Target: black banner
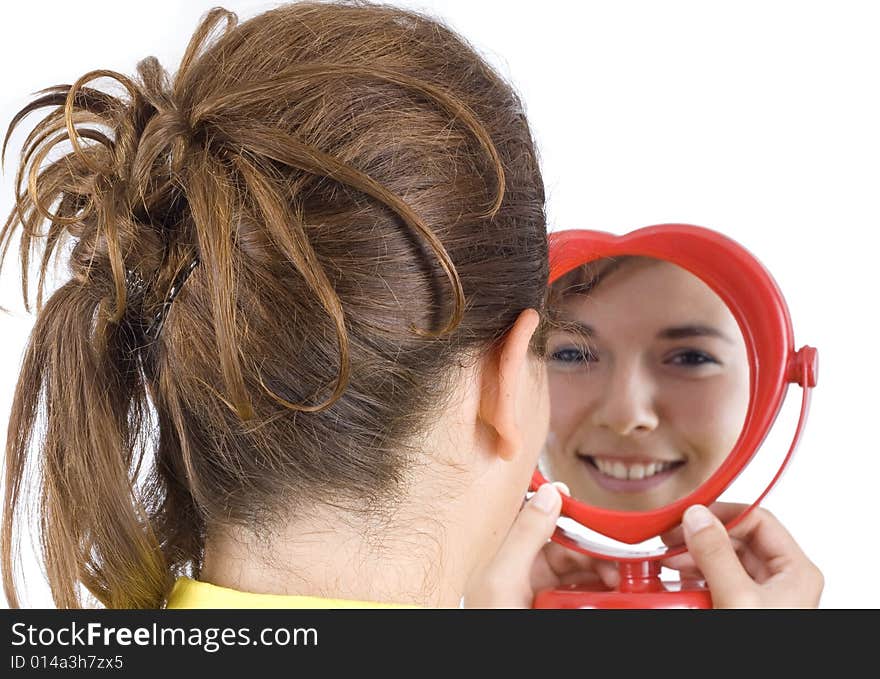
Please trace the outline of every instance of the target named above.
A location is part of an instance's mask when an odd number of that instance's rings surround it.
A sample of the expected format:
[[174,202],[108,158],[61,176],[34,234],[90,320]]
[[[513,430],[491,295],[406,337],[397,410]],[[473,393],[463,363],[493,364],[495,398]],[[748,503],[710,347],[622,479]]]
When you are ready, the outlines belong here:
[[708,657],[727,670],[745,670],[768,669],[776,662],[788,670],[818,653],[833,652],[838,672],[850,664],[868,669],[857,657],[873,649],[880,629],[880,611],[659,611],[287,610],[61,611],[49,610],[3,610],[4,654],[0,661],[0,677],[46,674],[90,676],[176,676],[195,671],[201,676],[268,676],[285,669],[284,676],[298,676],[305,669],[330,672],[354,669],[359,672],[398,674],[456,672],[469,677],[475,668],[512,669],[513,676],[564,669],[589,673],[614,668],[627,677],[634,671],[670,669]]

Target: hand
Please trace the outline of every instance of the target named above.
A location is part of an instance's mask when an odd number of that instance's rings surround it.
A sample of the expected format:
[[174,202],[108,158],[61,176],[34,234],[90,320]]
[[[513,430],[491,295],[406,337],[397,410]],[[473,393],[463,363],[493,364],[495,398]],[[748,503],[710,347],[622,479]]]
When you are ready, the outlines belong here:
[[559,517],[562,502],[559,492],[569,493],[564,484],[543,484],[527,503],[525,503],[502,545],[490,564],[481,572],[472,578],[464,598],[465,608],[531,608],[536,593],[542,590],[567,584],[596,584],[610,588],[616,585],[618,577],[616,564],[595,560],[550,541]]
[[680,571],[682,580],[704,579],[711,593],[714,608],[817,608],[824,584],[823,574],[807,557],[793,538],[777,519],[767,511],[759,508],[752,511],[727,534],[723,524],[733,519],[746,509],[746,505],[727,503],[714,503],[711,512],[699,505],[692,506],[684,513],[682,527],[663,535],[663,541],[670,546],[680,545],[683,538],[689,552],[663,560],[663,566]]

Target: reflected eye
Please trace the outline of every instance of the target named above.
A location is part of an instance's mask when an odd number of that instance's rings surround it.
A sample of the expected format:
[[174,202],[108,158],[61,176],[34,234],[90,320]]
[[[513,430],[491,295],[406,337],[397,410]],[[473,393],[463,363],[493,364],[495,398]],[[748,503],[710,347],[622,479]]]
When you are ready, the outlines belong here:
[[709,354],[705,352],[696,350],[685,350],[674,355],[666,361],[667,363],[686,367],[697,367],[708,364],[712,364],[721,365],[719,361]]
[[550,356],[550,360],[556,362],[566,364],[583,364],[598,361],[597,356],[588,349],[569,347],[565,347],[552,352]]

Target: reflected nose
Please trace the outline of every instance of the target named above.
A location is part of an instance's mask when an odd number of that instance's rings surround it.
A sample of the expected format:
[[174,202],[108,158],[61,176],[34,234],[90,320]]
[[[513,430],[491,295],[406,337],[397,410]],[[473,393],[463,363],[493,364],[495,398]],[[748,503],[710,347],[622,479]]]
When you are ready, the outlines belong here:
[[622,436],[642,435],[652,432],[658,426],[658,417],[654,407],[654,390],[651,381],[643,375],[637,366],[619,366],[611,374],[593,412],[592,418],[594,426],[607,428]]

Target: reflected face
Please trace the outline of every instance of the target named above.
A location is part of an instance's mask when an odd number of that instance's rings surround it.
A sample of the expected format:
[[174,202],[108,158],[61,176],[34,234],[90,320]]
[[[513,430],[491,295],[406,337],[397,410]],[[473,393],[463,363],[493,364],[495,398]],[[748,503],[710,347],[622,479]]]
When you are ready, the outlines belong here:
[[710,476],[731,451],[742,429],[749,401],[749,369],[745,345],[735,319],[720,298],[697,277],[668,262],[632,256],[601,274],[588,292],[563,295],[554,307],[569,329],[552,331],[549,341],[550,428],[541,465],[546,477],[566,482],[574,498],[595,506],[624,511],[641,511],[662,507],[692,492]]

